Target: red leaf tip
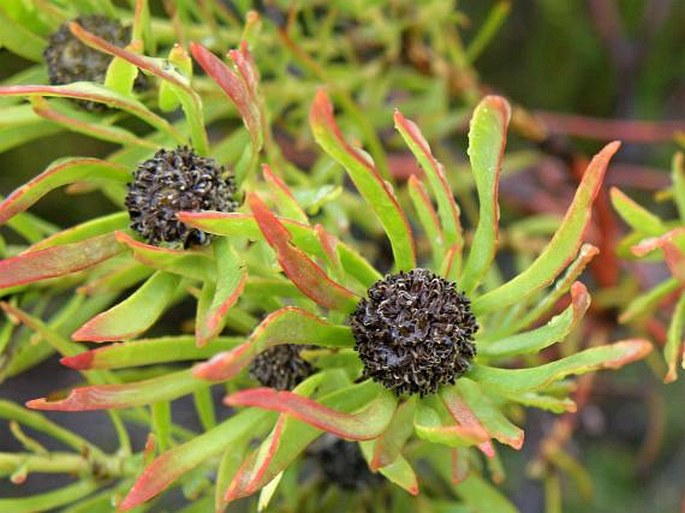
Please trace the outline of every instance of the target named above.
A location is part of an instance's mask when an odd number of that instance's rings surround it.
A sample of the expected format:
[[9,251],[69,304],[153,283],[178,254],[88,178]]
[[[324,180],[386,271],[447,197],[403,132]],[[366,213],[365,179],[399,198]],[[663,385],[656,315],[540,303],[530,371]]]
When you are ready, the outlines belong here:
[[94,355],[92,351],[87,351],[77,355],[60,358],[60,363],[66,366],[75,370],[88,370],[92,368],[92,364],[94,359]]

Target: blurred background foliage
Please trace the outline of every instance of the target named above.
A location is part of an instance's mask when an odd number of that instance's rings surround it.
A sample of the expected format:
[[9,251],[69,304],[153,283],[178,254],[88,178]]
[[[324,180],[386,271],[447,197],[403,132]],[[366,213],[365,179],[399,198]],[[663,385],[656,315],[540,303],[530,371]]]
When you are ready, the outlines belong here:
[[[224,1],[196,3],[216,7],[218,26],[208,25],[194,2],[151,1],[151,10],[160,31],[158,55],[164,55],[175,36],[199,41],[223,52],[237,44],[249,9],[261,13],[261,29],[251,42],[280,150],[304,170],[314,162],[306,116],[316,88],[327,83],[346,116],[343,129],[359,136],[379,164],[401,180],[413,171],[413,161],[400,151],[392,134],[392,113],[395,105],[419,124],[449,169],[464,165],[467,121],[477,100],[486,92],[502,93],[517,107],[509,144],[509,169],[517,175],[502,182],[501,203],[511,225],[533,214],[558,214],[568,202],[567,196],[574,188],[578,163],[612,138],[625,141],[608,174],[607,185],[617,185],[647,208],[673,219],[674,208],[653,193],[669,187],[669,164],[685,137],[685,2],[674,0],[616,0],[424,1],[393,0],[383,1]],[[523,512],[556,512],[563,496],[563,512],[685,512],[685,418],[682,414],[683,380],[663,386],[659,361],[618,372],[579,380],[580,413],[558,419],[539,412],[526,417],[527,442],[523,452],[503,451],[509,478],[503,486]],[[593,272],[592,279],[605,288],[594,293],[594,315],[586,327],[587,336],[626,337],[626,328],[616,322],[627,293],[635,294],[662,279],[666,271],[662,265],[625,263],[619,267],[608,251]],[[106,156],[117,146],[63,131],[0,152],[0,194],[5,195],[43,170],[54,159],[68,155]],[[97,195],[82,195],[74,202],[60,189],[38,203],[32,212],[64,228],[114,210]],[[58,380],[59,367],[53,360],[3,385],[0,395],[19,401],[39,395],[40,380]],[[0,49],[0,84],[32,66],[31,62],[6,49]],[[624,229],[617,219],[607,214],[594,235],[607,247],[617,241]],[[212,123],[209,136],[217,141],[235,124],[235,120]],[[175,12],[187,30],[175,33],[168,17]],[[119,1],[116,7],[128,10],[128,2]],[[145,130],[131,122],[132,131]],[[457,180],[454,191],[464,190]],[[658,334],[644,329],[659,342]]]

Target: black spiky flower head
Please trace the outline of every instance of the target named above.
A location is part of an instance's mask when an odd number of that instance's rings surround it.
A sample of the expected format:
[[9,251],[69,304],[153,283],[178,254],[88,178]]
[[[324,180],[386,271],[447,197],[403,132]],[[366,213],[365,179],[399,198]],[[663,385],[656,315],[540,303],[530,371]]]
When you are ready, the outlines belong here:
[[358,443],[347,441],[332,435],[325,435],[321,441],[322,448],[316,454],[320,468],[327,481],[336,485],[342,489],[350,491],[376,487],[383,481],[378,474],[372,473],[362,453]]
[[[44,51],[44,57],[47,65],[49,81],[53,85],[62,85],[80,81],[86,81],[104,83],[108,67],[112,59],[112,56],[89,47],[83,43],[70,32],[69,22],[65,22],[50,36],[48,45]],[[129,44],[131,36],[131,27],[123,26],[118,20],[114,20],[102,15],[83,15],[72,20],[88,31],[100,37],[111,44],[122,48]],[[92,102],[79,101],[78,104],[91,111],[100,111],[106,108],[103,104]],[[142,89],[148,84],[143,74],[139,74],[133,86],[138,90]]]
[[265,350],[256,357],[251,364],[249,370],[250,375],[264,386],[270,387],[279,390],[292,390],[305,379],[314,373],[314,367],[299,354],[305,346],[293,344],[282,344]]
[[227,176],[225,168],[212,159],[198,156],[192,149],[184,146],[171,150],[161,149],[151,158],[139,164],[132,183],[128,184],[128,192],[125,202],[131,221],[131,228],[137,232],[151,244],[158,245],[165,243],[172,245],[181,245],[186,248],[193,245],[202,245],[208,243],[209,237],[206,233],[186,226],[175,217],[177,213],[183,211],[195,212],[212,210],[232,213],[238,206],[234,176]]
[[356,341],[355,347],[363,363],[365,375],[379,382],[399,395],[404,393],[425,395],[435,393],[440,385],[453,384],[457,378],[466,372],[476,352],[473,337],[479,327],[470,309],[470,300],[463,294],[457,291],[455,284],[426,269],[418,268],[410,271],[387,276],[373,285],[367,292],[368,297],[361,300],[351,317],[351,325]]

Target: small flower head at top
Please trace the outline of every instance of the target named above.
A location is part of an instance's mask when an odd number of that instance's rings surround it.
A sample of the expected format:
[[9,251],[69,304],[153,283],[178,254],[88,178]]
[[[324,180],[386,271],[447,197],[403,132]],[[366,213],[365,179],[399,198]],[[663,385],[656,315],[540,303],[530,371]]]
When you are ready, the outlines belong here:
[[[72,34],[69,27],[69,22],[65,22],[49,37],[49,44],[44,51],[44,57],[47,65],[50,84],[55,85],[64,85],[79,81],[84,81],[104,83],[108,67],[112,60],[112,56],[87,46]],[[87,31],[122,49],[129,44],[131,35],[131,28],[122,25],[118,20],[114,20],[102,15],[84,15],[72,20]],[[100,103],[90,102],[79,102],[85,109],[93,111],[103,110],[104,106]],[[143,75],[139,73],[134,85],[138,89],[144,88],[147,82]]]
[[235,183],[232,176],[226,176],[226,170],[212,159],[199,156],[191,149],[184,147],[179,147],[173,150],[160,150],[151,158],[139,164],[134,176],[133,182],[129,184],[125,203],[131,219],[131,228],[137,232],[149,243],[155,245],[167,243],[189,247],[193,245],[201,245],[209,243],[209,236],[203,231],[187,227],[176,218],[177,213],[183,211],[195,212],[212,210],[232,213],[238,206]]
[[406,393],[423,395],[435,393],[440,385],[453,384],[457,378],[466,372],[476,352],[473,337],[478,328],[476,320],[470,309],[470,301],[465,295],[457,291],[455,284],[426,269],[420,268],[388,276],[374,284],[368,291],[368,297],[361,300],[351,318],[351,327],[356,340],[355,348],[364,365],[364,374],[381,383],[398,394]]

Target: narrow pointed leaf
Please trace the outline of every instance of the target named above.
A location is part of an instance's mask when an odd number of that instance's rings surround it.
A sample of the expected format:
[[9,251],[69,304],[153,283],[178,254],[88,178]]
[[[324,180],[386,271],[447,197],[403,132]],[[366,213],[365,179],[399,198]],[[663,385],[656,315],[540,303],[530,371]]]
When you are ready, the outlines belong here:
[[489,513],[493,512],[504,513],[520,513],[518,509],[496,488],[474,472],[471,472],[465,480],[455,486],[455,491],[465,504],[469,506],[474,513]]
[[262,164],[263,175],[266,182],[275,198],[275,203],[283,216],[305,224],[309,224],[308,217],[300,206],[290,190],[284,182],[273,172],[268,164]]
[[419,438],[451,447],[462,447],[489,443],[489,439],[488,435],[483,428],[477,421],[470,423],[462,422],[458,425],[453,423],[448,424],[444,423],[436,409],[430,404],[421,400],[417,406],[414,419],[414,426],[416,433]]
[[198,43],[191,43],[190,48],[191,53],[198,63],[226,94],[231,100],[240,114],[252,140],[253,151],[257,152],[261,149],[262,141],[262,122],[258,106],[256,102],[257,73],[245,45],[241,46],[241,50],[237,52],[233,51],[229,55],[236,65],[239,75],[234,72],[208,49]]
[[[262,444],[262,448],[248,458],[226,491],[224,499],[230,501],[250,495],[258,491],[292,463],[306,448],[313,441],[320,436],[321,431],[290,416],[282,415],[269,438]],[[369,380],[365,382],[341,389],[318,400],[322,405],[340,412],[352,413],[364,408],[374,400],[378,395],[379,386]]]
[[667,229],[666,227],[658,217],[642,207],[615,187],[611,187],[610,194],[611,201],[614,207],[623,220],[634,230],[649,236],[658,236],[663,234]]
[[564,339],[578,324],[590,305],[590,297],[584,285],[580,282],[575,282],[571,289],[572,299],[571,305],[560,314],[554,317],[545,325],[539,328],[489,342],[485,341],[479,341],[478,352],[479,357],[486,357],[500,358],[538,352],[551,345]]
[[227,397],[224,402],[230,406],[251,406],[287,414],[315,427],[346,439],[357,440],[368,440],[378,437],[388,426],[397,405],[397,399],[388,391],[379,386],[377,397],[362,410],[354,414],[341,412],[328,408],[313,400],[287,391],[280,391],[270,388],[258,388],[241,391]]
[[[408,191],[420,223],[430,244],[433,256],[435,262],[440,263],[445,257],[445,239],[438,216],[434,209],[427,192],[421,180],[412,174],[408,181]],[[456,255],[452,255],[449,262],[451,266]]]
[[641,257],[649,253],[658,249],[662,250],[666,264],[673,276],[683,283],[685,283],[685,248],[685,227],[671,230],[660,236],[646,239],[631,248],[632,253]]
[[183,136],[167,121],[161,117],[156,115],[141,103],[136,100],[107,89],[105,86],[89,82],[75,82],[70,84],[58,86],[42,85],[30,85],[0,86],[0,96],[14,96],[27,97],[33,95],[49,97],[61,97],[103,104],[113,108],[123,110],[147,123],[151,126],[161,131],[177,143],[181,144],[185,142]]
[[78,370],[111,369],[126,368],[156,364],[206,359],[221,351],[226,351],[234,348],[240,344],[243,339],[238,337],[229,338],[225,337],[214,339],[203,347],[196,347],[195,337],[189,336],[177,336],[152,339],[144,339],[133,341],[123,344],[112,344],[75,355],[62,358],[59,362],[68,367]]
[[107,234],[82,241],[23,254],[0,261],[0,289],[31,283],[49,278],[58,277],[86,269],[102,262],[121,252],[121,248],[117,243],[113,234]]
[[214,249],[218,279],[215,283],[205,282],[205,287],[211,284],[212,293],[208,306],[198,309],[199,314],[196,325],[196,338],[198,346],[203,346],[218,335],[224,327],[228,310],[237,302],[244,288],[247,278],[247,272],[244,264],[226,238],[214,241]]
[[630,302],[619,318],[619,322],[625,323],[635,319],[639,316],[647,314],[652,311],[669,295],[673,293],[684,285],[674,277],[664,281],[651,289],[636,297]]
[[685,223],[685,155],[681,150],[674,155],[672,163],[672,176],[674,199],[680,218]]
[[[419,494],[419,487],[417,475],[407,460],[399,453],[391,463],[379,468],[378,471],[385,477],[411,494],[415,496]],[[371,469],[371,460],[373,457],[373,452],[374,442],[361,442],[360,445],[362,452]],[[412,427],[411,420],[408,425]]]
[[175,481],[210,457],[220,454],[225,448],[237,444],[243,439],[249,439],[257,427],[268,419],[269,413],[254,409],[248,409],[237,414],[220,424],[212,430],[192,438],[189,442],[174,448],[158,457],[146,467],[118,508],[124,512],[156,496]]
[[351,291],[334,281],[314,262],[301,250],[292,245],[290,233],[270,211],[256,195],[250,195],[249,200],[250,207],[267,242],[276,250],[279,262],[285,273],[298,287],[302,292],[323,307],[339,310],[350,313],[356,306],[359,298]]
[[217,275],[213,272],[214,264],[212,258],[205,253],[199,251],[170,249],[147,244],[137,241],[125,232],[119,231],[115,233],[117,241],[131,249],[135,260],[149,267],[197,280],[204,280],[215,279]]
[[614,141],[603,148],[593,159],[589,165],[577,190],[575,197],[564,218],[561,225],[549,243],[538,258],[523,272],[502,286],[475,299],[473,303],[473,310],[477,314],[508,306],[527,297],[542,288],[550,284],[575,256],[581,244],[584,231],[590,220],[592,204],[600,188],[604,174],[611,158],[619,148],[620,143]]
[[53,234],[32,245],[25,253],[33,252],[51,247],[59,246],[71,243],[78,242],[98,236],[108,234],[117,230],[125,229],[129,225],[130,220],[127,212],[115,212],[117,213],[99,217]]
[[254,331],[247,342],[227,353],[221,353],[217,355],[208,362],[198,365],[195,369],[195,375],[203,379],[212,380],[226,380],[235,376],[243,369],[261,352],[268,348],[281,344],[310,344],[328,347],[352,347],[355,342],[349,327],[333,325],[305,310],[293,307],[287,307],[274,312],[266,317]]
[[524,440],[524,431],[510,422],[498,407],[494,405],[477,383],[463,376],[454,386],[443,388],[440,395],[447,403],[454,394],[458,395],[461,399],[470,409],[488,434],[495,439],[518,450],[522,448]]
[[469,134],[469,145],[468,152],[479,198],[479,219],[467,261],[465,265],[461,287],[469,294],[475,289],[491,265],[496,251],[499,217],[498,192],[502,160],[506,143],[506,134],[511,114],[510,106],[504,98],[496,96],[486,96],[478,105],[472,117]]
[[383,179],[366,154],[349,144],[344,138],[333,117],[333,107],[328,96],[323,90],[318,90],[310,114],[310,125],[316,141],[331,157],[344,166],[360,193],[377,216],[383,226],[392,246],[396,270],[410,270],[416,266],[416,260],[413,236],[407,219],[390,187]]
[[101,342],[126,340],[134,337],[151,327],[154,323],[163,313],[172,300],[180,282],[180,277],[162,272],[157,272],[151,277],[135,292],[125,300],[109,310],[100,314],[89,321],[72,335],[73,340],[80,341]]
[[[260,239],[264,237],[253,215],[240,213],[200,212],[182,212],[176,215],[180,221],[188,225],[206,232],[229,237],[245,237],[251,239]],[[366,260],[353,249],[340,241],[338,247],[341,264],[348,273],[367,287],[382,278],[381,274]],[[295,245],[304,249],[307,253],[318,257],[325,258],[325,252],[313,227],[289,219],[279,218],[280,222],[289,232]]]
[[395,127],[400,133],[408,146],[422,167],[438,203],[438,213],[440,217],[442,231],[444,232],[444,242],[447,247],[457,244],[463,247],[460,213],[447,179],[443,165],[435,159],[429,145],[417,125],[403,116],[399,111],[395,111],[394,117]]
[[389,465],[395,461],[401,454],[402,449],[409,438],[413,433],[413,418],[415,414],[416,402],[416,397],[411,397],[407,400],[399,405],[386,431],[373,442],[368,460],[371,470],[376,470]]
[[639,339],[631,339],[588,349],[554,362],[537,367],[522,369],[504,369],[474,365],[468,373],[468,377],[477,382],[487,389],[509,396],[542,389],[570,375],[579,375],[603,369],[616,369],[643,358],[652,351],[652,344],[645,340]]
[[0,511],[7,513],[33,513],[39,511],[55,511],[55,509],[72,504],[89,495],[99,488],[102,485],[92,480],[84,479],[49,492],[28,496],[13,498],[0,498]]
[[47,193],[61,186],[81,181],[91,181],[100,182],[112,181],[124,184],[131,180],[131,173],[127,167],[114,163],[93,158],[72,158],[55,161],[39,175],[10,194],[0,205],[0,224],[4,224],[15,215],[26,210]]
[[677,379],[677,370],[678,359],[682,358],[685,341],[685,293],[683,293],[676,304],[670,324],[667,333],[666,343],[664,347],[664,355],[668,368],[667,374],[664,378],[665,382],[671,382]]
[[26,406],[30,409],[64,411],[82,411],[125,408],[152,404],[159,401],[170,400],[189,394],[198,389],[207,386],[206,382],[193,377],[190,369],[171,373],[155,378],[133,383],[89,386],[73,389],[66,398],[59,400],[50,400],[43,398],[27,401]]

